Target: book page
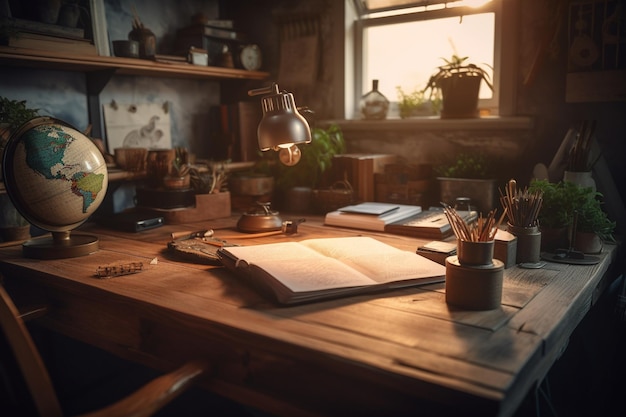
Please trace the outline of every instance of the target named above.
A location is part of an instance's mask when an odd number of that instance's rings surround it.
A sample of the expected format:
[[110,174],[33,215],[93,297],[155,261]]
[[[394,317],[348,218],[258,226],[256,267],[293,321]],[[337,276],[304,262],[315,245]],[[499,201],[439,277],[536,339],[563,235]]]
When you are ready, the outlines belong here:
[[398,249],[372,238],[360,236],[354,237],[303,240],[300,244],[307,246],[322,254],[339,260],[367,276],[378,283],[385,283],[412,279],[437,277],[445,275],[445,267],[437,263],[411,252]]
[[305,246],[295,242],[281,242],[281,243],[224,248],[224,250],[239,258],[238,265],[249,264],[264,270],[294,292],[301,292],[370,285],[375,283],[368,277],[337,260],[319,253]]

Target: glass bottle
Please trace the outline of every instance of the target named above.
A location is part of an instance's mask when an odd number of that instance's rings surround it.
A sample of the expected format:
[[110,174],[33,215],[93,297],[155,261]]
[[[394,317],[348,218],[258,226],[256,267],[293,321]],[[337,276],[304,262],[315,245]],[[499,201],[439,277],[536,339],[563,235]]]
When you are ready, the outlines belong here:
[[378,80],[372,80],[372,90],[361,97],[360,104],[361,112],[364,118],[370,120],[381,120],[386,118],[389,106],[389,101],[383,94],[378,91]]

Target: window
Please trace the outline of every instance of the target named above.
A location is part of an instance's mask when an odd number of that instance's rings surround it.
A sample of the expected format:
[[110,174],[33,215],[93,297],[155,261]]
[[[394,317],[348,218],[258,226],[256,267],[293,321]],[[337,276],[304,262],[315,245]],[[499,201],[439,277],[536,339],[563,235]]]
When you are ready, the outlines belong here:
[[351,87],[354,95],[353,116],[359,118],[358,105],[360,97],[372,89],[372,80],[379,79],[379,91],[392,102],[389,118],[399,117],[398,107],[398,86],[406,94],[424,89],[431,74],[435,73],[438,66],[445,64],[442,58],[449,59],[454,55],[468,58],[466,62],[482,66],[489,74],[494,86],[493,92],[482,82],[479,107],[492,115],[501,114],[503,54],[502,50],[502,0],[411,1],[407,0],[353,0],[357,17],[354,35],[354,83]]

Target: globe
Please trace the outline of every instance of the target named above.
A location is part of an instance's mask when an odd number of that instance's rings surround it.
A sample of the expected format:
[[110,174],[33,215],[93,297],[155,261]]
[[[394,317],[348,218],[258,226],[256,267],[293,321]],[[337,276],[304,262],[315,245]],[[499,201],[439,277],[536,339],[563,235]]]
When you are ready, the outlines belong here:
[[94,236],[70,232],[86,221],[101,204],[105,196],[108,184],[108,177],[106,163],[100,151],[90,139],[67,123],[51,117],[38,117],[26,123],[15,131],[8,140],[4,153],[2,168],[7,193],[19,212],[31,223],[40,228],[51,232],[51,236],[31,239],[23,244],[24,254],[29,257],[44,258],[57,258],[81,256],[98,250],[98,239]]

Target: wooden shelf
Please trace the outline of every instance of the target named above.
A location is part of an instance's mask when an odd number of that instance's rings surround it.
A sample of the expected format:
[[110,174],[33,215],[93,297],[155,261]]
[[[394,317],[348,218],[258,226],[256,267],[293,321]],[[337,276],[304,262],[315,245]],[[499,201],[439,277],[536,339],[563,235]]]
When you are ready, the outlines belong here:
[[67,53],[0,46],[0,63],[3,65],[49,69],[81,72],[112,71],[116,74],[186,78],[221,79],[246,79],[261,80],[270,76],[267,72],[207,66],[201,66],[184,63],[172,63],[130,58],[79,55]]

